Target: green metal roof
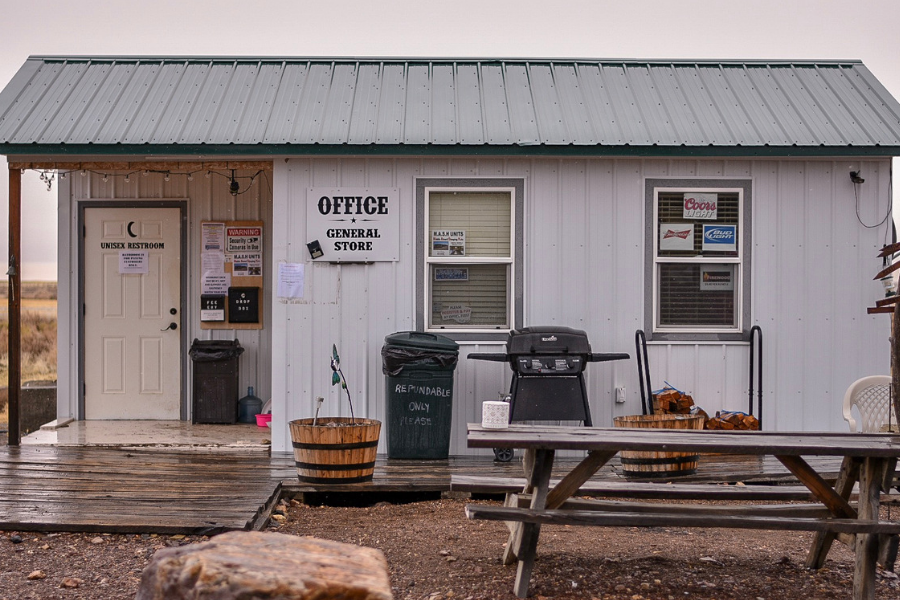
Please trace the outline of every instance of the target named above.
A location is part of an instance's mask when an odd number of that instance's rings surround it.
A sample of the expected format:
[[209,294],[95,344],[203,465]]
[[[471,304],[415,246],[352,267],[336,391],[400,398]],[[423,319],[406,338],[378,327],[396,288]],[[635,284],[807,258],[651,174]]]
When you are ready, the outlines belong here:
[[900,150],[900,105],[859,61],[643,61],[561,59],[362,59],[207,57],[30,57],[0,95],[0,152],[10,155],[235,154],[516,154],[799,155],[870,154],[891,155]]

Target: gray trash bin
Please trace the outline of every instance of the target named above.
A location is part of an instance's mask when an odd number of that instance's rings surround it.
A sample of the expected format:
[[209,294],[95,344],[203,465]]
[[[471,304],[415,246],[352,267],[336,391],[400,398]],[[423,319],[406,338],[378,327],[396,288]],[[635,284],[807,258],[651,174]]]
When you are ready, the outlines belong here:
[[448,457],[452,418],[453,377],[458,358],[458,344],[449,338],[435,334],[416,332],[399,332],[386,336],[382,351],[383,371],[386,376],[386,409],[387,449],[389,458],[430,459],[442,459]]

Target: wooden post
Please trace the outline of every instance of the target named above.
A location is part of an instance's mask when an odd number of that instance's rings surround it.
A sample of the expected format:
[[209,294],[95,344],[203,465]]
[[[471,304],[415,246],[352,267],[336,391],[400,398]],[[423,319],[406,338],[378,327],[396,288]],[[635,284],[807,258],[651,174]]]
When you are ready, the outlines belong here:
[[[852,600],[874,600],[875,594],[876,567],[878,552],[878,534],[857,534],[856,539],[854,578]],[[872,457],[866,457],[860,470],[858,508],[858,518],[862,520],[872,520],[877,521],[879,517],[880,487],[884,470],[884,460]]]
[[892,379],[891,390],[891,398],[893,405],[894,415],[893,424],[900,424],[900,330],[900,302],[894,303],[894,311],[892,315],[891,340],[891,375]]
[[21,171],[16,168],[9,168],[9,196],[8,200],[9,224],[8,318],[8,445],[17,447],[20,443],[20,417],[21,361],[21,291],[20,264],[21,250],[20,246],[21,218]]

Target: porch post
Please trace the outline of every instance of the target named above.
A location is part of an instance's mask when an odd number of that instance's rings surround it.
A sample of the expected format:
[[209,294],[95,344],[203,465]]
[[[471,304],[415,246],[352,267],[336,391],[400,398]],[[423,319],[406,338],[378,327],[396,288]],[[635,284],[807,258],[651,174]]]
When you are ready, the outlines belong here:
[[21,169],[10,167],[9,172],[9,196],[8,200],[9,216],[8,325],[8,442],[9,446],[20,446],[20,410],[21,366],[21,299],[20,258],[21,254],[20,243],[21,221]]
[[900,302],[894,303],[894,310],[891,319],[891,351],[890,370],[892,379],[889,397],[892,401],[893,415],[893,419],[889,413],[888,423],[900,424]]

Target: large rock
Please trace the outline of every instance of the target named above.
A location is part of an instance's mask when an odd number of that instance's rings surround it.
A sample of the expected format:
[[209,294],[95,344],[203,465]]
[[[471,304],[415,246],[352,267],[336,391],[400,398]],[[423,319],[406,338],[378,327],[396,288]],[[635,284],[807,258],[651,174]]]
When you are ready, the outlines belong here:
[[205,600],[267,599],[290,600],[324,600],[332,598],[346,600],[388,600],[392,598],[386,558],[379,550],[320,539],[264,532],[228,532],[201,543],[159,550],[143,573],[136,600],[184,600],[201,598]]

